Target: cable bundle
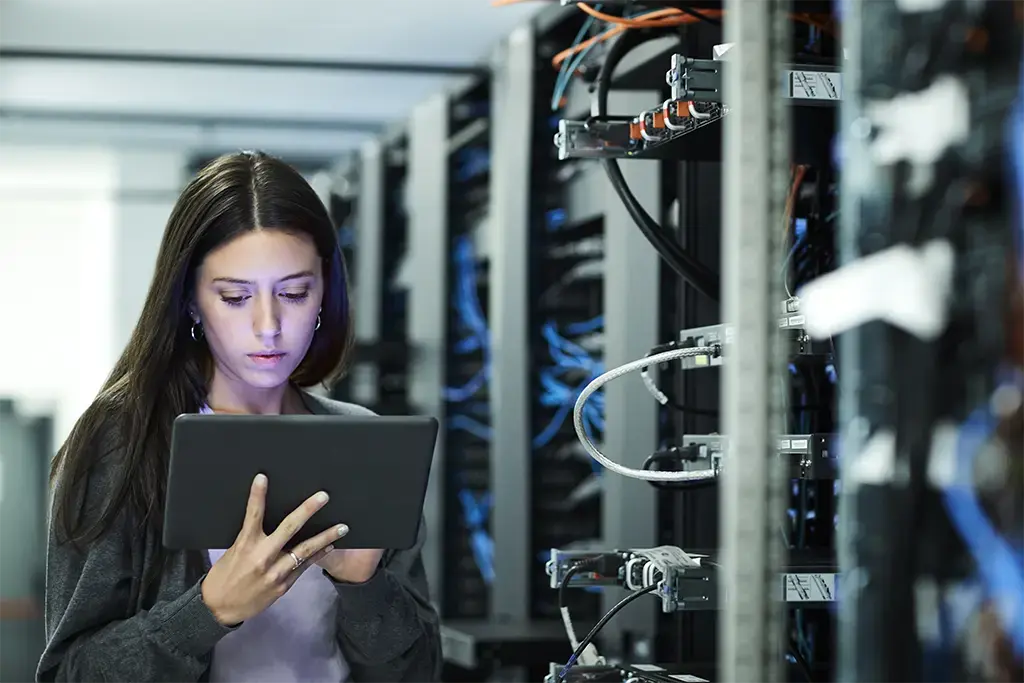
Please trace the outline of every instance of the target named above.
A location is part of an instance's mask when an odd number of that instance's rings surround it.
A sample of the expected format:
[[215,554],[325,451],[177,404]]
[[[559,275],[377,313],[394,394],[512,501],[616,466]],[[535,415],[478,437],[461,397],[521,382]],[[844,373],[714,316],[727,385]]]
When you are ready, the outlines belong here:
[[[602,361],[594,359],[591,354],[578,344],[559,333],[554,322],[547,322],[542,328],[542,335],[546,341],[553,364],[540,370],[540,383],[542,392],[539,403],[546,408],[557,408],[548,424],[533,438],[533,447],[539,449],[547,445],[561,432],[579,394],[592,379],[604,372],[604,365]],[[604,402],[603,393],[594,397],[584,414],[584,421],[589,433],[604,432]],[[583,334],[597,332],[603,328],[603,316],[598,316],[590,320],[565,326],[567,334]]]
[[[588,459],[576,443],[570,418],[575,401],[586,384],[604,372],[603,353],[603,223],[598,217],[571,212],[563,207],[573,206],[567,195],[573,173],[583,172],[581,166],[558,166],[568,173],[556,173],[552,164],[542,217],[538,276],[539,292],[531,318],[537,322],[532,413],[534,462],[532,493],[534,528],[533,550],[537,552],[600,536],[600,519],[592,505],[600,491],[600,467]],[[604,396],[599,395],[583,416],[587,431],[599,441],[604,431]],[[594,594],[580,590],[570,597],[576,611],[586,618],[596,617],[599,606]],[[557,605],[552,604],[545,590],[536,591],[534,614],[541,619],[555,616]],[[545,578],[542,564],[538,564],[535,579],[539,588]]]

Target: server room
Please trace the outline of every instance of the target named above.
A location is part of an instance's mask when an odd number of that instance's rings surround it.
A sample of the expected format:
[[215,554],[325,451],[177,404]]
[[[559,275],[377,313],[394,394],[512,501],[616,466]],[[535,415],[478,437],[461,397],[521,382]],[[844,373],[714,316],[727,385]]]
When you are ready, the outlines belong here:
[[1024,0],[1,0],[0,14],[0,683],[70,681],[646,683],[1017,682],[1024,680]]

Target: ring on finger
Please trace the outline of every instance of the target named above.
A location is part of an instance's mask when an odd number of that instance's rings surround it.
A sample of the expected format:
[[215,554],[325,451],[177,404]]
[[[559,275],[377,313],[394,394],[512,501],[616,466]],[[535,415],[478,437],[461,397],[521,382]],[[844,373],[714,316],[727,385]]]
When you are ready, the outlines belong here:
[[293,552],[291,550],[288,554],[294,562],[293,571],[298,569],[302,565],[303,561]]

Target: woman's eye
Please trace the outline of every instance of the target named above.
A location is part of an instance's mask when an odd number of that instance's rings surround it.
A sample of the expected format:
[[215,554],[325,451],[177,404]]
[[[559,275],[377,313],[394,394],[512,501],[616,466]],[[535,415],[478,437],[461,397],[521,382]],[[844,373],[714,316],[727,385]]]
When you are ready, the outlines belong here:
[[243,304],[246,298],[246,297],[241,295],[237,296],[226,296],[222,295],[222,301],[231,306],[239,306]]
[[281,296],[290,301],[302,301],[308,298],[308,291],[302,291],[300,292],[282,292]]

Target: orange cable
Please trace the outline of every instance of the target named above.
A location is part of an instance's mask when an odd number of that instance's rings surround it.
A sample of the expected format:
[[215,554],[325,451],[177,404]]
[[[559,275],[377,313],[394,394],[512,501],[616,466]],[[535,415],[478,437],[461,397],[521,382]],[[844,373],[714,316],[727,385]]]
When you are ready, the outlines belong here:
[[792,220],[792,216],[798,194],[808,169],[807,165],[796,165],[792,170],[794,175],[785,206],[784,226],[784,230],[788,233]]
[[[698,22],[701,19],[676,8],[668,8],[650,11],[636,17],[628,18],[615,16],[597,10],[583,2],[577,2],[577,8],[592,17],[613,25],[609,29],[556,54],[552,59],[552,66],[557,69],[566,60],[595,44],[604,42],[631,28],[659,28],[679,26]],[[790,15],[793,21],[808,24],[834,36],[834,22],[830,19],[822,22],[816,15],[805,13],[795,13]],[[497,7],[517,4],[533,0],[492,0],[492,5]],[[723,17],[726,12],[719,10],[710,10],[702,12],[705,17],[717,19]]]
[[651,11],[633,19],[632,21],[641,20],[646,22],[641,26],[631,26],[618,24],[600,34],[556,54],[552,59],[553,68],[559,68],[563,62],[583,50],[587,49],[592,45],[604,42],[631,28],[645,28],[668,27],[694,23],[700,20],[690,15],[682,14],[674,8]]

